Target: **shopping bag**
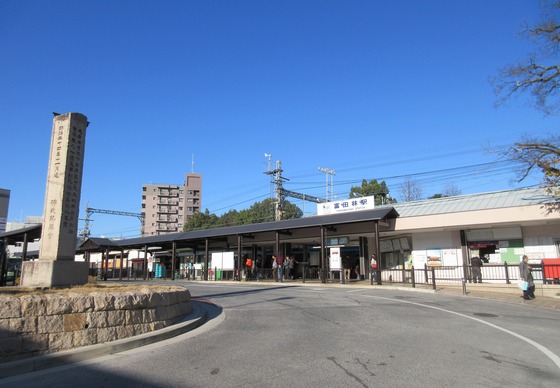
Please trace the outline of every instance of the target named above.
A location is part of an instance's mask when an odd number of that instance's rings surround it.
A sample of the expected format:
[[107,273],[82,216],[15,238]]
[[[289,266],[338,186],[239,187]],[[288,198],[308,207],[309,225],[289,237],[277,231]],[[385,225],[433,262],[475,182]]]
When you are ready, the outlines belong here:
[[527,291],[528,287],[528,282],[523,280],[524,279],[519,279],[518,282],[518,288],[523,291]]

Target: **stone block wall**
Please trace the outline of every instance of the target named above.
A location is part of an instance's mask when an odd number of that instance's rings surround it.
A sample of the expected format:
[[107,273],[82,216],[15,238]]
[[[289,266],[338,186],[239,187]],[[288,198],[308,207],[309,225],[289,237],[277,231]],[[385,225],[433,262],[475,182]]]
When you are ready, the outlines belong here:
[[0,363],[89,345],[107,342],[153,331],[173,324],[192,311],[189,291],[180,287],[171,287],[158,286],[154,287],[134,288],[128,287],[94,288],[56,290],[41,292],[17,292],[0,294]]

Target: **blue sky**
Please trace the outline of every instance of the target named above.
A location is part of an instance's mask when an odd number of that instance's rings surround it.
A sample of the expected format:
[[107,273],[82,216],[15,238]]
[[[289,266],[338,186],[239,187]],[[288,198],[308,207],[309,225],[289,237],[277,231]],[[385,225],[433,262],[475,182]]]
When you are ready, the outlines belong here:
[[[42,214],[53,113],[81,112],[91,121],[87,135],[80,215],[83,219],[86,201],[94,208],[140,213],[143,183],[183,184],[185,173],[192,171],[203,174],[203,208],[219,215],[232,208],[240,210],[270,196],[266,152],[282,162],[287,189],[324,198],[326,177],[317,167],[335,169],[334,194],[343,199],[363,179],[386,180],[393,196],[399,199],[399,187],[408,175],[420,185],[426,197],[441,192],[446,184],[455,184],[464,194],[535,185],[541,177],[536,176],[516,185],[511,165],[491,164],[497,157],[487,151],[513,142],[525,134],[541,136],[557,131],[558,118],[542,116],[523,96],[497,109],[490,79],[501,66],[518,61],[534,48],[519,35],[524,23],[533,23],[541,17],[540,1],[515,0],[427,1],[398,0],[394,1],[263,1],[145,1],[57,1],[5,0],[0,2],[0,119],[3,158],[0,187],[11,190],[9,221]],[[126,238],[139,234],[138,219],[99,214],[93,216],[92,235]],[[315,210],[315,204],[293,200],[307,215]]]

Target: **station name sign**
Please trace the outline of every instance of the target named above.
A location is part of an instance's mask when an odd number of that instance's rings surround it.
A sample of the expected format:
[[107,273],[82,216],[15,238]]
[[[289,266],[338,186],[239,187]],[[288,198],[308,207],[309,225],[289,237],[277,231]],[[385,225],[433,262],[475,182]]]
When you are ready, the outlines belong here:
[[366,210],[374,209],[374,202],[375,204],[374,196],[365,196],[367,197],[362,197],[342,200],[333,202],[321,203],[317,204],[317,215],[324,215]]

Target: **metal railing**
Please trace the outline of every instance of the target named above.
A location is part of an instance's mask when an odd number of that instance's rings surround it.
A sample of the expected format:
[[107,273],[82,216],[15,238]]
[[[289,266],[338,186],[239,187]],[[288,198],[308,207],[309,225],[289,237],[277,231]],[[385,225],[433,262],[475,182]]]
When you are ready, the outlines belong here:
[[[413,287],[417,285],[431,286],[435,291],[437,284],[458,284],[472,282],[472,266],[433,266],[429,267],[426,265],[422,268],[404,268],[380,269],[365,276],[371,284],[407,284]],[[222,270],[218,268],[208,270],[208,280],[213,281],[228,280],[261,281],[285,280],[296,281],[318,280],[322,277],[319,269],[315,268],[301,267],[297,271],[288,273],[285,268],[281,272],[281,277],[278,277],[278,270],[271,268],[262,268],[250,271],[246,270]],[[511,284],[516,282],[519,277],[519,265],[505,264],[486,264],[481,268],[482,282],[498,284]],[[533,278],[536,283],[549,284],[560,284],[560,264],[531,264]],[[170,270],[163,271],[159,278],[168,279],[204,280],[205,271],[200,269],[192,269],[182,273],[176,271],[174,275]],[[90,270],[90,275],[97,276],[101,278],[119,278],[121,274],[120,269],[114,269],[110,268],[105,271],[95,268]],[[326,282],[344,283],[340,271],[328,271],[322,279]],[[145,275],[143,270],[122,269],[122,278],[142,279]],[[354,277],[349,281],[363,280],[364,277]],[[152,274],[147,278],[154,278]]]
[[[409,269],[399,268],[378,270],[375,283],[379,284],[388,283],[410,283],[414,288],[416,284],[431,284],[435,290],[437,284],[460,284],[463,282],[472,282],[473,278],[472,273],[473,273],[472,266],[425,266],[419,269],[412,267]],[[503,264],[487,264],[481,267],[481,275],[482,282],[500,284],[511,284],[515,282],[519,279],[519,265]],[[546,265],[542,263],[540,264],[531,264],[531,269],[534,281],[544,284],[560,284],[560,265],[556,264],[550,264]],[[373,276],[370,283],[374,283]]]

